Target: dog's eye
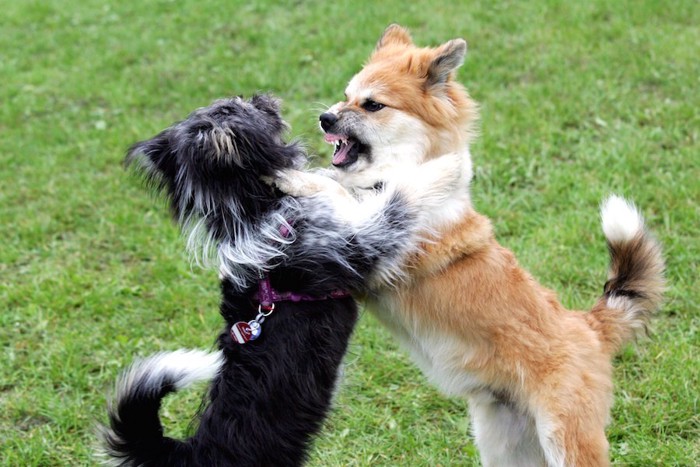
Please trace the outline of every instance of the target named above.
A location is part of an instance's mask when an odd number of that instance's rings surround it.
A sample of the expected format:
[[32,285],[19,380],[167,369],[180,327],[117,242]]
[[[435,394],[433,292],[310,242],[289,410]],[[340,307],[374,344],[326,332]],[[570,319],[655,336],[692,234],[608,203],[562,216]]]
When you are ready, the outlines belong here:
[[375,101],[368,99],[362,104],[362,108],[367,111],[370,112],[375,112],[380,110],[384,108],[386,106],[385,105]]

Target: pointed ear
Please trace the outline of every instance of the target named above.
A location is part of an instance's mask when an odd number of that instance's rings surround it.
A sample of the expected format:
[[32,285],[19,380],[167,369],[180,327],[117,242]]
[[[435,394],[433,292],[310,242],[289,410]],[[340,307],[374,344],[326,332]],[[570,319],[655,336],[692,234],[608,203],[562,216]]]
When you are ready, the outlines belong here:
[[376,45],[375,50],[376,51],[389,44],[408,45],[412,45],[413,43],[412,39],[408,30],[397,24],[392,24],[387,27]]
[[466,41],[462,39],[454,39],[441,46],[437,50],[437,54],[429,66],[427,77],[427,87],[438,86],[446,83],[449,79],[452,73],[463,64],[466,53],[467,47]]

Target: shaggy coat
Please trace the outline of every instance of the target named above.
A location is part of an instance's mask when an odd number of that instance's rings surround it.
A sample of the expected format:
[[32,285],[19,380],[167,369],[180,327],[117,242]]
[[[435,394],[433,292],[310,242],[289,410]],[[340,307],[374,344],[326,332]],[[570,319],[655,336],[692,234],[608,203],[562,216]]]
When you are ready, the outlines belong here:
[[[388,186],[368,205],[357,204],[350,216],[336,198],[323,193],[299,198],[288,197],[268,182],[283,173],[295,173],[307,160],[298,144],[283,142],[286,125],[280,118],[277,100],[263,95],[247,100],[239,98],[221,100],[196,112],[153,138],[133,145],[126,160],[166,195],[174,217],[183,230],[193,256],[205,264],[213,264],[221,270],[221,312],[226,324],[218,338],[219,352],[181,351],[158,354],[134,364],[121,378],[109,413],[110,426],[103,431],[107,455],[118,465],[169,466],[225,466],[302,465],[312,438],[319,430],[332,402],[341,363],[358,314],[352,297],[331,298],[338,291],[362,292],[370,282],[382,282],[399,275],[401,261],[416,249],[419,211],[426,209],[426,201],[443,202],[444,198],[431,198],[429,193],[405,194]],[[189,439],[177,440],[164,436],[158,413],[163,397],[194,382],[213,378],[196,432]],[[255,319],[260,301],[254,298],[260,275],[267,274],[273,287],[280,293],[290,292],[316,297],[310,301],[280,301],[265,319],[258,339],[240,345],[230,335],[233,323]],[[421,199],[413,208],[410,199]]]

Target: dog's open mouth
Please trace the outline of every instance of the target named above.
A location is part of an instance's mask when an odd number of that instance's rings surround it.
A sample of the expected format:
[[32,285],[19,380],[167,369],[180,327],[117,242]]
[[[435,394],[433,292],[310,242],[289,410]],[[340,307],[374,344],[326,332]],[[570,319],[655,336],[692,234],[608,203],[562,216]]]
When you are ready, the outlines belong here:
[[359,154],[362,153],[365,147],[359,140],[350,136],[326,133],[324,138],[326,142],[333,144],[335,148],[332,160],[332,164],[337,167],[345,167],[357,161]]

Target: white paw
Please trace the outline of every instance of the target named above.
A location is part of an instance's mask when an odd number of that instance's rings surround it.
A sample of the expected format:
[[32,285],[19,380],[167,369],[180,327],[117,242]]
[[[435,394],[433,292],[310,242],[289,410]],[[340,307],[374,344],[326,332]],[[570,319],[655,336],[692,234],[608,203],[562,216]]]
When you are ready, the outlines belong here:
[[291,169],[277,172],[275,177],[273,183],[279,190],[286,194],[297,197],[311,196],[319,191],[319,188],[309,181],[306,173],[296,170]]

